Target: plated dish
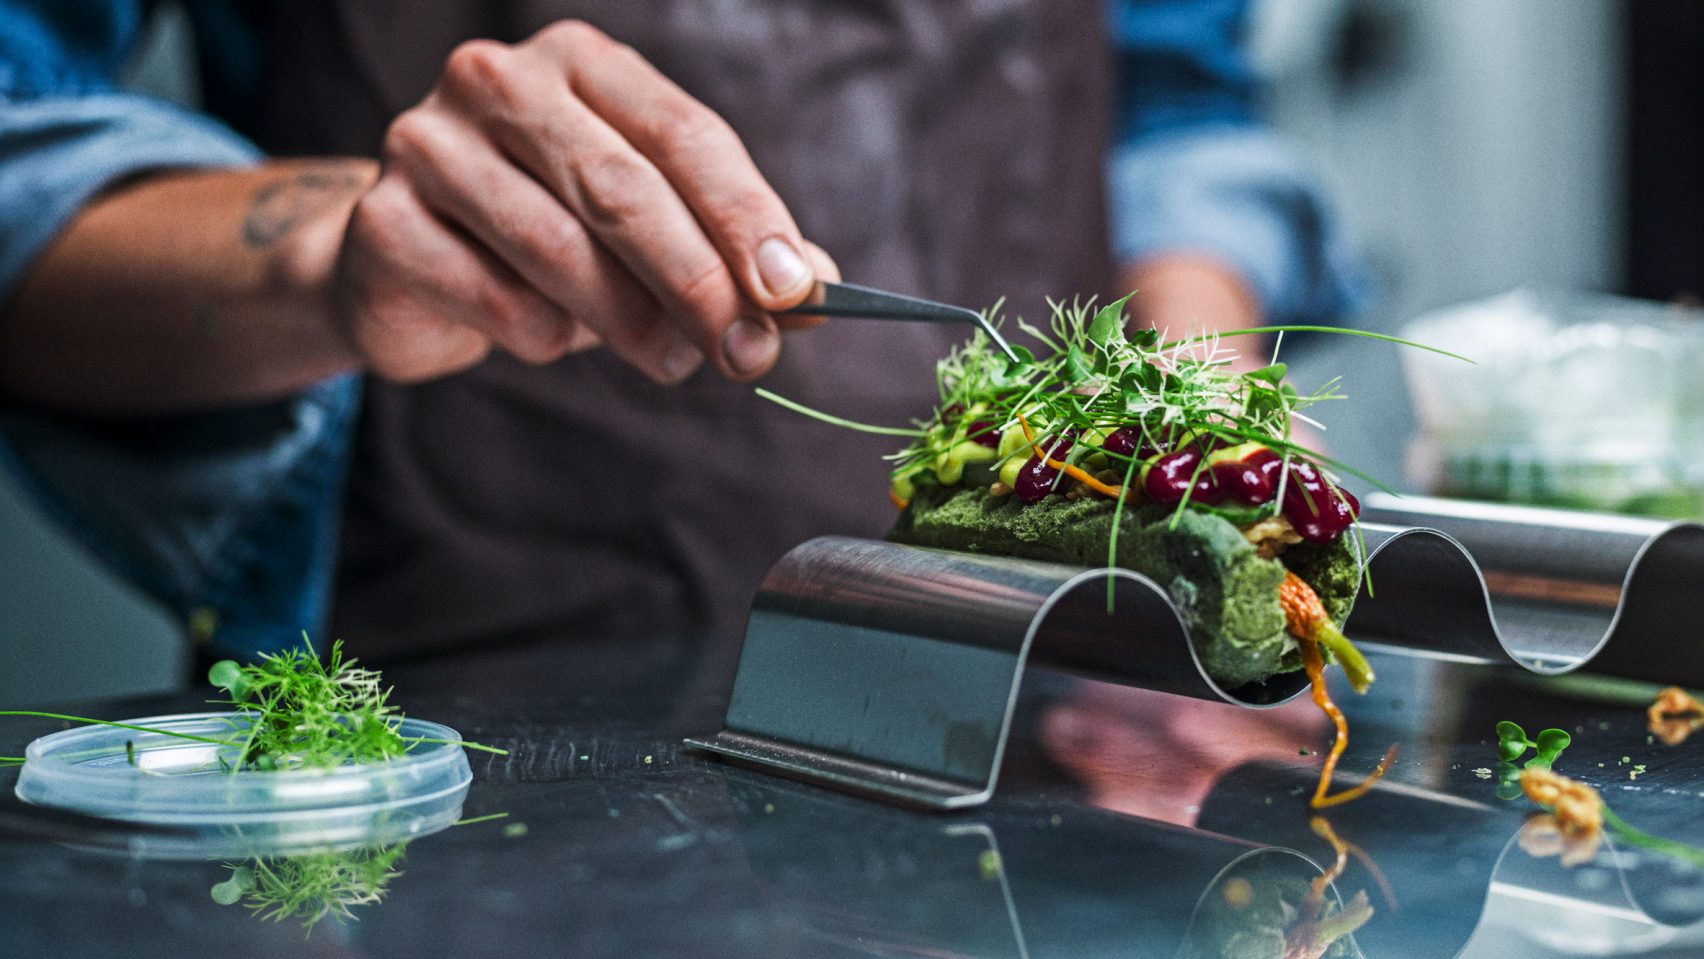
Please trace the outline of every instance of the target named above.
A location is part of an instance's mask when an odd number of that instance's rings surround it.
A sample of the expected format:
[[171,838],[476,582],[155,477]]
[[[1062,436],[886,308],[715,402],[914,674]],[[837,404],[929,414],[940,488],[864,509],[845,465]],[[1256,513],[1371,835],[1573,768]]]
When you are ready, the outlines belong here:
[[1226,689],[1240,687],[1299,669],[1308,671],[1315,701],[1331,716],[1339,736],[1325,764],[1316,806],[1352,798],[1354,791],[1327,796],[1330,777],[1346,739],[1346,724],[1324,687],[1323,668],[1336,662],[1358,692],[1375,679],[1367,661],[1341,631],[1363,579],[1363,550],[1355,527],[1360,504],[1339,478],[1354,471],[1309,448],[1296,435],[1310,405],[1340,398],[1335,380],[1305,394],[1286,381],[1284,363],[1246,363],[1216,334],[1169,340],[1154,330],[1127,330],[1123,299],[1099,309],[1079,303],[1056,305],[1046,330],[1016,321],[1038,346],[1013,361],[978,333],[937,364],[938,405],[910,429],[866,426],[779,402],[843,426],[905,436],[908,444],[894,455],[890,497],[900,512],[889,538],[907,544],[1140,571],[1165,589],[1184,618],[1203,668]]

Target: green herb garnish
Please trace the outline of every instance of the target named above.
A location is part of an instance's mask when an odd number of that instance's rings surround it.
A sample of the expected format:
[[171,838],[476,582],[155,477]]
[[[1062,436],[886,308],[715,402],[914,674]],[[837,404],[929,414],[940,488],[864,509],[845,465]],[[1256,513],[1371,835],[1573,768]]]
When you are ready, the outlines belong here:
[[[1051,435],[1137,426],[1149,444],[1162,448],[1179,436],[1216,440],[1226,445],[1257,440],[1283,455],[1302,456],[1360,476],[1383,489],[1385,484],[1291,440],[1291,423],[1316,403],[1342,399],[1336,377],[1307,395],[1282,381],[1287,368],[1280,362],[1243,375],[1229,368],[1236,355],[1216,334],[1164,342],[1153,329],[1127,331],[1124,310],[1128,296],[1096,310],[1092,302],[1054,303],[1049,332],[1018,323],[1051,351],[1029,363],[1012,363],[980,331],[937,365],[939,404],[932,419],[915,423],[913,444],[893,457],[895,479],[918,475],[968,437],[974,419],[992,423],[997,431],[1010,431],[1020,414]],[[1349,329],[1279,326],[1222,334],[1226,337],[1252,332],[1317,331],[1365,336],[1420,347],[1396,338]],[[1080,443],[1064,457],[1068,463],[1098,455],[1121,468],[1135,458]],[[1031,451],[1025,446],[1004,454],[994,468],[1015,457],[1027,458]]]
[[1571,743],[1571,737],[1566,731],[1555,728],[1548,728],[1539,733],[1536,741],[1530,740],[1522,727],[1512,721],[1501,721],[1495,725],[1498,736],[1497,753],[1502,762],[1511,764],[1530,748],[1536,751],[1534,756],[1526,761],[1525,767],[1550,769],[1554,762]]
[[316,924],[327,917],[355,921],[354,907],[375,904],[387,894],[389,882],[401,874],[397,865],[406,852],[406,842],[392,846],[316,853],[282,858],[255,858],[244,864],[228,864],[230,876],[210,888],[210,897],[220,905],[244,904],[256,918],[281,922],[289,918],[299,918],[309,936]]
[[[1136,426],[1150,445],[1166,447],[1175,436],[1213,437],[1230,445],[1250,438],[1268,442],[1276,451],[1315,454],[1289,440],[1291,417],[1312,404],[1338,398],[1335,380],[1306,397],[1271,377],[1242,376],[1228,369],[1234,355],[1214,338],[1161,344],[1154,330],[1125,331],[1125,298],[1095,310],[1092,303],[1054,304],[1049,333],[1025,327],[1052,352],[1030,364],[1014,364],[995,350],[980,331],[938,365],[939,402],[933,420],[917,423],[922,432],[907,449],[894,456],[896,478],[918,474],[968,436],[973,411],[1005,433],[1021,416],[1051,436]],[[1063,457],[1070,464],[1099,453],[1121,474],[1136,459],[1081,442]],[[1032,453],[1027,443],[1005,453],[994,468],[1013,458],[1027,459]]]
[[[1020,348],[1018,361],[1008,357],[980,330],[936,365],[938,404],[930,417],[905,428],[860,423],[812,409],[760,389],[757,395],[824,422],[864,432],[909,437],[909,445],[890,457],[895,502],[903,504],[919,484],[957,485],[970,465],[996,476],[1012,472],[1040,448],[1063,463],[1060,482],[1068,472],[1083,483],[1123,482],[1120,488],[1093,487],[1110,496],[1140,485],[1146,474],[1141,456],[1107,450],[1101,443],[1112,430],[1138,429],[1144,447],[1164,450],[1189,441],[1210,449],[1257,441],[1288,461],[1300,458],[1357,476],[1386,491],[1389,486],[1292,439],[1292,423],[1309,420],[1303,411],[1318,403],[1344,398],[1335,378],[1308,394],[1283,381],[1286,365],[1276,362],[1247,374],[1230,369],[1235,355],[1216,334],[1169,340],[1153,329],[1128,330],[1124,310],[1129,296],[1098,308],[1092,301],[1054,302],[1047,330],[1016,321],[1042,348],[1040,357]],[[1232,333],[1332,332],[1419,346],[1393,337],[1356,330],[1307,326],[1276,326]],[[1118,494],[1106,565],[1116,566],[1117,533],[1127,497]],[[1187,492],[1177,506],[1174,524],[1191,502]],[[999,326],[998,305],[987,313],[991,323]],[[1274,501],[1282,502],[1285,470]],[[1078,437],[1067,451],[1060,437]],[[1112,601],[1113,583],[1109,575],[1108,604]],[[1209,468],[1203,456],[1196,473]]]
[[229,703],[245,721],[240,763],[259,768],[328,767],[392,759],[407,753],[411,743],[396,731],[402,717],[388,701],[389,689],[382,687],[379,674],[343,658],[341,641],[335,642],[325,663],[308,648],[263,655],[258,663],[243,666],[226,659],[210,668],[208,681],[230,693]]

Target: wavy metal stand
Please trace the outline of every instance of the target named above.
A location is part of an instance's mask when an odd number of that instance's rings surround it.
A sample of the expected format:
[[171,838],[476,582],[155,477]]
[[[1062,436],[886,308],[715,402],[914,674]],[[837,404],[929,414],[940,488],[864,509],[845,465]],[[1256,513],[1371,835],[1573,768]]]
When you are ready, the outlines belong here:
[[[1224,689],[1207,676],[1188,637],[1183,614],[1160,584],[1132,571],[1083,568],[826,536],[797,546],[772,569],[755,599],[723,731],[687,744],[807,780],[937,809],[979,805],[992,796],[1023,671],[1027,663],[1168,693],[1251,706],[1280,704],[1307,687],[1299,671],[1238,689]],[[1704,684],[1704,644],[1690,623],[1704,602],[1704,526],[1423,499],[1374,498],[1363,522],[1372,591],[1363,590],[1346,630],[1357,640],[1413,653],[1560,673],[1584,666],[1632,678]]]
[[1204,675],[1177,610],[1157,583],[1128,570],[1113,570],[1113,612],[1108,614],[1108,571],[918,548],[874,541],[829,537],[809,541],[790,552],[770,571],[754,602],[723,732],[687,743],[807,779],[935,808],[977,806],[991,797],[1023,669],[1032,652],[1043,664],[1147,688],[1251,704],[1282,701],[1301,687],[1285,677],[1271,689],[1224,691]]
[[1373,590],[1363,589],[1346,629],[1358,641],[1383,644],[1422,654],[1515,665],[1549,676],[1589,666],[1593,671],[1640,680],[1700,685],[1704,678],[1704,525],[1429,498],[1370,496],[1365,514]]

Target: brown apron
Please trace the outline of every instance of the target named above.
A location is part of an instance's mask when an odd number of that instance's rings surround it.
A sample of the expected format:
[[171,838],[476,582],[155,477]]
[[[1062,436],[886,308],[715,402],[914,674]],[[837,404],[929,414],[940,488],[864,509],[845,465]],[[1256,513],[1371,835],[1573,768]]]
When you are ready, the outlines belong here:
[[[267,8],[270,67],[258,131],[264,146],[281,153],[375,154],[389,119],[425,95],[454,44],[471,36],[517,41],[555,19],[579,16],[632,46],[731,123],[808,236],[834,255],[847,279],[979,307],[1002,297],[1028,319],[1045,318],[1044,297],[1109,292],[1103,190],[1109,57],[1097,0],[531,0],[421,3],[417,0],[280,0]],[[411,388],[370,381],[346,505],[334,627],[357,654],[384,659],[467,644],[739,630],[761,575],[786,549],[822,533],[879,536],[892,521],[883,459],[899,442],[824,426],[776,407],[705,369],[679,388],[656,387],[600,350],[535,369],[501,356],[458,376]],[[969,331],[870,321],[840,321],[786,338],[780,363],[762,384],[801,403],[872,422],[903,426],[933,406],[933,362]]]

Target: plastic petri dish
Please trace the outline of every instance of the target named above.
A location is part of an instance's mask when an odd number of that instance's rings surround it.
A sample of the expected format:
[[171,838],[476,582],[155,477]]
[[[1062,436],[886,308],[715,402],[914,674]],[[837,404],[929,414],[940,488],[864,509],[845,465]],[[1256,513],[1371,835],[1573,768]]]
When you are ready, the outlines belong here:
[[[396,842],[443,828],[457,819],[472,776],[463,748],[452,743],[422,743],[403,757],[384,762],[320,769],[227,772],[236,750],[159,734],[105,726],[85,726],[44,736],[29,744],[15,792],[25,802],[107,819],[167,828],[140,832],[132,844],[156,855],[198,857],[254,854]],[[228,736],[246,720],[236,713],[202,713],[147,717],[124,722],[198,736]],[[404,738],[460,740],[455,729],[407,717],[397,729]]]

